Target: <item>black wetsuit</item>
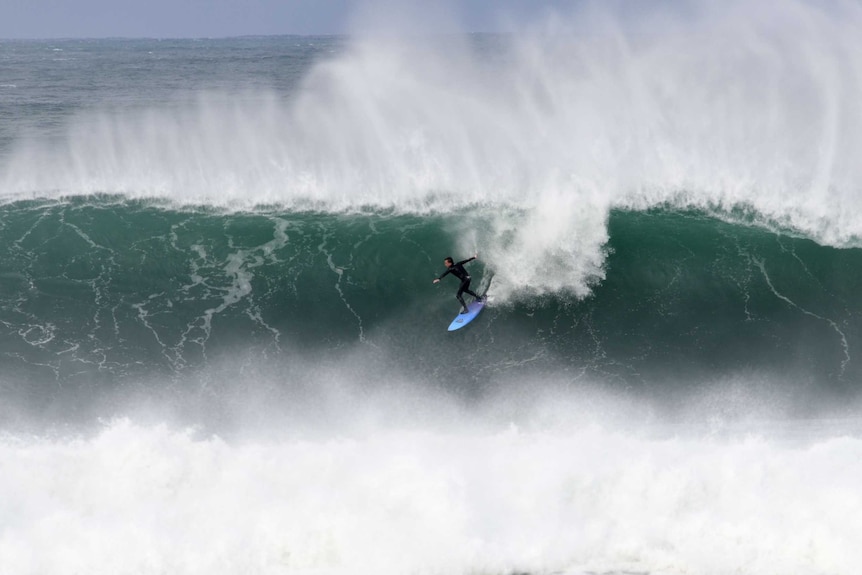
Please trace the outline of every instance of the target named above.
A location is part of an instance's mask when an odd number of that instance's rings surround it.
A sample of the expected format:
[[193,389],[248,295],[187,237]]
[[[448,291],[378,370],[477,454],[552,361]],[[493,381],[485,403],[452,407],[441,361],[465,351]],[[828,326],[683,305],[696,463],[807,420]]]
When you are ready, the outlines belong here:
[[478,300],[481,297],[469,289],[471,280],[471,277],[463,266],[463,264],[473,261],[476,257],[471,257],[471,258],[455,263],[446,270],[438,279],[441,279],[450,273],[459,279],[461,283],[458,292],[456,293],[456,297],[465,311],[467,307],[461,294],[466,293],[472,296]]

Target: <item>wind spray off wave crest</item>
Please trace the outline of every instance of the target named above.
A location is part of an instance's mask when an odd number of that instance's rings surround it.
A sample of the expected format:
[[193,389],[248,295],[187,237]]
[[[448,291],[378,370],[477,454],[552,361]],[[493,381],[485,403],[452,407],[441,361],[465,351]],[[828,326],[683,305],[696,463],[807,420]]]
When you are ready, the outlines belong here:
[[638,18],[629,18],[622,6],[604,3],[551,18],[531,28],[520,27],[504,37],[403,39],[357,34],[348,48],[314,64],[292,91],[209,93],[188,104],[157,103],[137,113],[87,112],[75,118],[58,142],[20,142],[0,177],[10,197],[117,193],[136,198],[167,198],[170,202],[248,208],[264,204],[294,209],[465,213],[479,206],[479,222],[471,215],[455,236],[476,225],[479,245],[457,246],[469,252],[477,246],[498,273],[499,294],[559,292],[588,293],[590,282],[602,277],[607,215],[611,208],[644,209],[663,204],[728,213],[743,208],[759,221],[795,229],[823,243],[843,245],[862,235],[862,205],[857,196],[862,170],[853,153],[862,147],[862,9],[840,1],[825,7],[797,1],[765,4],[695,2],[667,9],[639,7]]

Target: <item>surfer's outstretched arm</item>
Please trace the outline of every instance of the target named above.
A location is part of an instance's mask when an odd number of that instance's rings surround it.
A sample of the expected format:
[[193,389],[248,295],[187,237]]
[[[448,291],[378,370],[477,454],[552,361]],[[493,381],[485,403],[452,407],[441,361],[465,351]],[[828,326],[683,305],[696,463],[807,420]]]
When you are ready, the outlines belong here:
[[451,270],[449,269],[442,274],[442,275],[437,278],[435,278],[432,282],[436,284],[437,283],[444,277],[449,274]]

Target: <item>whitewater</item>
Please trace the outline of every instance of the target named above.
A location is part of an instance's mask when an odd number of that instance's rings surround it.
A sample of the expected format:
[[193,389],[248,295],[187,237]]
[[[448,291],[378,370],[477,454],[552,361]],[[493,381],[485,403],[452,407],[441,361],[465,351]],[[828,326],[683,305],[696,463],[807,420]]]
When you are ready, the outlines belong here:
[[[583,3],[528,22],[509,21],[503,34],[397,35],[372,8],[356,17],[355,34],[329,37],[0,41],[0,574],[290,573],[706,575],[855,574],[862,563],[862,393],[862,271],[862,164],[862,9],[857,2],[785,2]],[[487,311],[461,334],[444,330],[457,310],[454,282],[434,286],[444,257],[467,258],[474,281],[492,297]]]

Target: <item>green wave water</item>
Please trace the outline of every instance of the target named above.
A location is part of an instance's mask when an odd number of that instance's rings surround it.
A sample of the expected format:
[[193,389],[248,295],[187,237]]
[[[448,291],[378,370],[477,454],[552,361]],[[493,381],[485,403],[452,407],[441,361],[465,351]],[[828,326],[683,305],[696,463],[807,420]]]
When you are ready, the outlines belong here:
[[480,259],[470,264],[475,281],[491,295],[491,306],[465,333],[451,334],[444,329],[457,310],[455,281],[432,285],[446,255],[455,254],[458,227],[492,225],[490,212],[467,221],[456,215],[341,214],[268,210],[232,213],[209,209],[179,209],[112,198],[90,198],[62,202],[17,202],[1,207],[0,346],[12,401],[43,407],[70,393],[81,405],[155,375],[163,388],[225,362],[237,369],[251,361],[280,361],[295,354],[334,363],[356,351],[392,364],[378,368],[377,379],[390,377],[388,369],[418,381],[431,380],[465,397],[480,397],[497,387],[500,377],[533,379],[537,375],[574,384],[586,380],[652,400],[673,401],[744,373],[756,389],[759,381],[780,382],[788,395],[830,402],[856,396],[861,366],[855,354],[859,342],[862,251],[821,246],[812,241],[693,212],[666,209],[611,212],[603,280],[594,279],[590,295],[516,293],[495,299],[494,270]]

